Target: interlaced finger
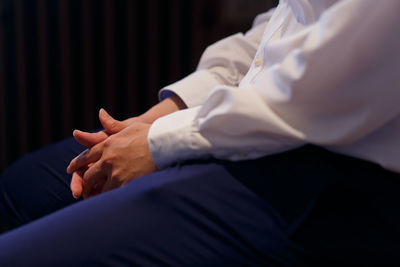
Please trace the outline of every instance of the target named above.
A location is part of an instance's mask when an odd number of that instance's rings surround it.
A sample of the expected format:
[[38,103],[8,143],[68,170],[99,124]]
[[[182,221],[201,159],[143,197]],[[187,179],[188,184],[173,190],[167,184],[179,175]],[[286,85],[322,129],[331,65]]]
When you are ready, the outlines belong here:
[[103,151],[103,147],[104,147],[103,143],[99,143],[91,148],[87,149],[84,151],[79,155],[72,160],[67,168],[67,173],[72,173],[77,170],[92,163],[96,162],[101,158]]
[[77,199],[77,198],[81,197],[83,189],[83,174],[85,169],[80,169],[74,172],[73,172],[71,181],[70,186],[71,192],[72,190],[73,197]]
[[104,184],[104,180],[106,180],[108,176],[107,177],[108,172],[102,163],[102,161],[98,161],[90,167],[84,174],[83,179],[83,195],[85,199],[91,195],[95,185],[98,184]]
[[78,130],[74,130],[73,135],[75,140],[82,145],[89,148],[105,140],[109,135],[104,131],[95,132],[95,133],[86,132]]

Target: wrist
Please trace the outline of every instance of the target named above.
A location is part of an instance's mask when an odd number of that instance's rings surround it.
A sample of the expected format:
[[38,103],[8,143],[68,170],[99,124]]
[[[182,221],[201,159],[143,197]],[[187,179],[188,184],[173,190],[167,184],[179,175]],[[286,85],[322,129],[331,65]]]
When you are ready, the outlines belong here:
[[137,117],[141,123],[142,122],[145,123],[152,124],[153,120],[154,121],[147,113],[147,112],[140,115]]
[[186,104],[182,101],[180,97],[174,94],[154,106],[146,112],[139,116],[140,120],[141,120],[146,123],[152,124],[153,122],[159,118],[179,110],[187,108]]

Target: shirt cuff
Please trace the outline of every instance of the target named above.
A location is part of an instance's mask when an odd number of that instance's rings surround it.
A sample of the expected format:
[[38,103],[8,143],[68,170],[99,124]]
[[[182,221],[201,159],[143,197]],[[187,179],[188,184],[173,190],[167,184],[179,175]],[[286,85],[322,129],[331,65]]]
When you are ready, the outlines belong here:
[[159,99],[162,100],[170,96],[174,93],[180,97],[187,107],[193,107],[201,105],[208,95],[213,88],[221,83],[216,77],[216,76],[209,71],[205,70],[198,70],[181,80],[172,84],[167,86],[160,90],[159,95]]
[[174,163],[194,158],[196,157],[196,151],[192,148],[191,137],[193,133],[194,125],[194,120],[201,107],[197,107],[178,111],[162,117],[153,122],[148,134],[148,142],[151,155],[154,162],[159,169],[162,169],[171,165]]

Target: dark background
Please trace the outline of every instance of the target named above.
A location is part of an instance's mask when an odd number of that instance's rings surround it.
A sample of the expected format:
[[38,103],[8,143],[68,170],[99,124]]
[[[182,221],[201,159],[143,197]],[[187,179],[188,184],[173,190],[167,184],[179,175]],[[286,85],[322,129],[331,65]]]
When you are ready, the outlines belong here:
[[142,113],[157,101],[157,90],[181,78],[194,71],[203,50],[210,44],[230,34],[248,29],[255,15],[263,12],[277,4],[278,0],[113,0],[0,0],[0,172],[21,155],[45,145],[70,136],[75,128],[88,130],[100,127],[97,117],[99,108],[104,107],[119,120]]

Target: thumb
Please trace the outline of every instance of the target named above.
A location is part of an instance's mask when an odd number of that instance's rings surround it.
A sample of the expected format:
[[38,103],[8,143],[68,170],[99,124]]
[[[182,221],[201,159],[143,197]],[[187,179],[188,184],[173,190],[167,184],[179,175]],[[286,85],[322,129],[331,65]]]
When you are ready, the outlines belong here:
[[96,133],[85,132],[78,130],[74,130],[73,133],[73,135],[76,141],[82,145],[87,147],[91,147],[105,140],[109,135],[103,131],[95,132]]
[[116,120],[112,117],[102,108],[99,112],[99,119],[106,132],[109,134],[114,134],[119,132],[125,128],[127,127],[126,123]]

